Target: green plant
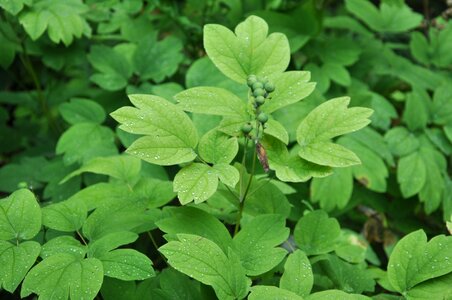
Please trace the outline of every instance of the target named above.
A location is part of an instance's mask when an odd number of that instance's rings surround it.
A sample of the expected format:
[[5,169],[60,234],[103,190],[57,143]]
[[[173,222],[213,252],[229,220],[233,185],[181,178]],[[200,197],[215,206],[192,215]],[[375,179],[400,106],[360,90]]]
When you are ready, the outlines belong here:
[[451,27],[445,3],[438,1],[405,4],[403,0],[383,0],[378,7],[364,0],[327,1],[111,0],[106,2],[73,0],[60,3],[46,0],[0,2],[0,198],[0,246],[0,298],[17,297],[92,299],[315,299],[448,299],[452,293],[451,240],[450,233],[452,184],[450,180],[451,128]]

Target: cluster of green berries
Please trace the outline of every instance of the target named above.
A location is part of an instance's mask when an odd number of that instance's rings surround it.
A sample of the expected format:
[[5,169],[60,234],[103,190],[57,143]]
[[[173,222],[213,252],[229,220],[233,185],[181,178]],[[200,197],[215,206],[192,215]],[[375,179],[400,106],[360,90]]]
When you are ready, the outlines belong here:
[[[257,115],[256,119],[262,124],[265,124],[268,120],[268,116],[263,112],[259,112],[258,108],[265,103],[266,100],[269,99],[269,95],[275,90],[275,86],[266,78],[259,77],[254,75],[249,75],[247,79],[247,84],[250,88],[254,101],[254,106],[256,109]],[[245,123],[241,129],[244,134],[249,134],[253,130],[253,126],[249,123]]]

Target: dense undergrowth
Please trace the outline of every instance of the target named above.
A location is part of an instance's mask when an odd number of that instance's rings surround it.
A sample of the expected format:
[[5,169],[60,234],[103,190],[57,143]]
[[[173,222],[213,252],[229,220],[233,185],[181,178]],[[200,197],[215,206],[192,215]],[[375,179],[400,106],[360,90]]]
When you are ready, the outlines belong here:
[[84,299],[452,299],[452,183],[450,178],[452,143],[452,10],[447,1],[359,0],[331,1],[238,1],[162,1],[0,0],[0,196],[0,278],[0,298]]

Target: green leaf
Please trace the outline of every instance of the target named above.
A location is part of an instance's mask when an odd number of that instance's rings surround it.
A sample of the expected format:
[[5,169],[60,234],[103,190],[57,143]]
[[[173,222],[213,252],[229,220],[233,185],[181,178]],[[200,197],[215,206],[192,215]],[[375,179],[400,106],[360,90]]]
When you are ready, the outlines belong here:
[[252,216],[256,216],[264,214],[278,214],[286,218],[289,216],[291,209],[291,205],[288,200],[286,196],[274,183],[270,182],[265,178],[259,180],[253,180],[246,200],[244,206],[244,214]]
[[338,299],[345,300],[368,300],[372,299],[368,297],[367,296],[355,294],[351,294],[344,292],[340,290],[324,290],[326,291],[317,292],[310,295],[305,299],[308,300],[334,300]]
[[200,203],[210,198],[217,189],[218,185],[218,177],[212,168],[206,164],[198,163],[193,163],[181,169],[176,175],[174,179],[173,186],[174,191],[178,193],[179,200],[183,205],[193,201],[196,203]]
[[268,24],[262,19],[255,16],[250,16],[235,28],[235,34],[224,26],[213,24],[209,24],[204,27],[204,46],[209,57],[221,72],[230,78],[241,83],[245,83],[247,76],[251,74],[264,76],[282,72],[287,68],[290,60],[290,48],[286,36],[280,33],[272,33],[267,38],[268,30]]
[[251,288],[251,292],[248,298],[250,300],[271,300],[275,299],[282,300],[303,300],[302,297],[290,291],[286,290],[273,286],[258,285]]
[[227,257],[220,247],[213,242],[200,236],[185,234],[178,234],[179,241],[172,241],[159,248],[159,251],[167,257],[169,264],[177,270],[207,285],[211,285],[214,289],[219,299],[241,299],[245,297],[251,282],[245,275],[245,271],[241,265],[238,256],[229,249]]
[[303,182],[308,180],[312,177],[324,177],[330,175],[332,172],[330,167],[317,165],[301,158],[297,153],[295,146],[290,154],[285,145],[276,139],[268,136],[265,136],[262,144],[267,153],[270,169],[275,170],[276,174],[276,177],[282,181],[289,182]]
[[[171,268],[165,268],[159,275],[160,285],[163,290],[171,294],[170,299],[179,300],[194,300],[203,299],[200,289],[200,283],[196,281],[192,280],[187,276]],[[177,281],[177,285],[173,284]]]
[[212,167],[221,182],[224,184],[234,188],[239,181],[240,179],[240,175],[237,169],[230,165],[226,164],[217,164]]
[[[97,156],[108,156],[117,154],[117,150],[114,141],[114,133],[110,128],[93,123],[79,123],[74,125],[62,134],[57,144],[56,149],[56,154],[64,154],[64,161],[66,165],[70,165],[76,162],[81,163],[85,162]],[[83,141],[83,147],[80,147],[80,141]]]
[[398,242],[391,254],[388,265],[388,277],[391,284],[397,291],[404,293],[420,283],[452,272],[452,259],[449,257],[452,252],[452,237],[441,235],[436,236],[427,243],[427,236],[423,230],[418,230],[407,235]]
[[9,0],[0,0],[0,7],[15,16],[16,15],[24,8],[24,5],[28,5],[28,6],[32,4],[32,0],[13,0],[15,1]]
[[449,299],[452,295],[452,272],[447,275],[442,276],[432,279],[433,280],[428,280],[417,285],[410,289],[407,293],[407,298],[410,299],[422,300],[437,299]]
[[41,250],[39,243],[33,241],[29,241],[15,245],[6,241],[0,241],[0,263],[2,267],[0,269],[0,286],[8,292],[13,293],[25,276],[28,271],[34,264]]
[[400,159],[398,164],[397,171],[397,181],[399,182],[401,191],[404,198],[410,197],[416,194],[421,190],[424,185],[426,181],[426,176],[427,172],[425,163],[418,151],[411,154]]
[[315,83],[309,82],[311,76],[309,72],[303,71],[290,71],[278,74],[275,74],[270,77],[275,86],[275,90],[271,94],[271,98],[260,108],[267,113],[271,113],[284,107],[297,102],[305,98],[311,94],[315,87]]
[[164,181],[159,179],[149,178],[141,178],[138,182],[133,188],[135,193],[138,195],[142,195],[142,197],[149,200],[148,204],[148,208],[153,208],[160,207],[166,204],[175,198],[176,194],[173,191],[173,186],[172,182],[166,180]]
[[[325,72],[332,65],[334,69],[340,66],[349,66],[354,64],[359,58],[360,54],[362,50],[358,43],[351,43],[349,38],[338,38],[330,37],[326,40],[315,41],[316,50],[319,52],[317,53],[325,65],[322,68]],[[327,74],[333,81],[335,75],[331,74]],[[344,16],[340,16],[336,18],[341,18]],[[325,70],[326,65],[327,67]]]
[[436,89],[433,97],[432,112],[433,121],[437,124],[442,125],[452,124],[452,97],[450,94],[450,86],[445,84]]
[[314,278],[312,268],[308,258],[304,252],[300,250],[296,250],[296,251],[290,254],[287,259],[284,266],[284,272],[280,280],[280,287],[283,289],[288,290],[300,296],[304,297],[309,295],[314,283]]
[[148,162],[161,165],[172,165],[192,161],[196,156],[194,149],[198,142],[198,137],[196,129],[188,116],[176,106],[165,99],[157,96],[149,95],[129,95],[130,101],[138,108],[130,107],[123,107],[110,114],[111,116],[121,124],[119,128],[127,132],[135,134],[144,134],[145,136],[138,139],[127,149],[127,152]]
[[90,100],[78,98],[72,98],[70,102],[63,103],[58,107],[59,111],[62,116],[68,123],[73,125],[79,123],[90,122],[94,123],[101,124],[105,121],[106,114],[104,108],[96,102]]
[[143,280],[155,276],[151,260],[145,255],[133,249],[118,249],[106,253],[99,258],[102,262],[105,276],[116,278],[123,280]]
[[283,142],[286,146],[289,142],[289,135],[285,128],[282,124],[277,121],[273,119],[269,119],[267,123],[265,125],[264,133],[272,136]]
[[141,161],[137,158],[130,156],[124,155],[118,156],[104,157],[96,157],[84,163],[82,167],[74,171],[66,176],[61,182],[62,184],[73,177],[81,174],[85,172],[89,172],[106,175],[123,181],[127,183],[131,183],[139,173],[141,168]]
[[301,147],[299,154],[302,158],[317,164],[335,167],[344,167],[359,164],[360,160],[353,152],[337,144],[333,144],[330,140],[335,137],[361,129],[371,122],[368,119],[372,113],[372,109],[356,107],[347,108],[351,98],[345,97],[330,100],[320,105],[308,114],[308,115],[300,124],[297,130],[297,140]]
[[343,209],[347,205],[351,198],[353,190],[353,183],[352,168],[339,168],[334,170],[333,175],[322,178],[314,178],[311,182],[310,190],[312,202],[320,204],[320,207],[326,211],[331,211],[336,208]]
[[132,74],[132,68],[130,63],[125,56],[116,49],[101,45],[93,45],[87,57],[92,66],[100,73],[96,73],[90,77],[91,80],[102,88],[109,91],[114,91],[122,89],[126,87],[128,79]]
[[151,79],[156,82],[160,82],[172,75],[177,71],[178,65],[182,62],[183,58],[181,51],[183,47],[181,40],[171,35],[160,41],[158,41],[154,38],[144,38],[138,43],[132,59],[135,73],[137,73],[141,80],[144,81]]
[[21,189],[16,191],[6,198],[0,200],[0,240],[30,239],[37,235],[41,228],[41,210],[33,193],[27,189]]
[[403,115],[403,119],[410,131],[420,130],[426,128],[427,124],[429,120],[430,110],[430,100],[427,93],[424,91],[420,91],[416,90],[414,92],[407,94],[405,109]]
[[201,236],[213,242],[221,248],[226,253],[232,242],[230,235],[226,228],[217,218],[206,212],[197,208],[185,206],[174,208],[168,207],[163,211],[169,213],[169,217],[162,219],[157,222],[159,229],[168,234],[175,236],[179,233],[189,234]]
[[216,129],[213,129],[205,134],[199,141],[198,150],[199,155],[208,163],[217,164],[223,163],[228,164],[234,159],[238,152],[239,145],[238,144],[237,138],[229,136],[221,132]]
[[414,58],[419,62],[425,65],[428,65],[430,61],[429,48],[429,44],[425,36],[421,32],[417,31],[411,33],[411,37],[410,44],[409,43],[411,53]]
[[47,206],[42,209],[42,219],[43,225],[56,230],[66,232],[72,232],[76,231],[80,229],[84,223],[87,217],[87,208],[84,202],[71,200],[67,200],[58,203]]
[[105,235],[100,238],[93,241],[89,243],[88,248],[88,257],[95,257],[99,258],[108,252],[121,246],[133,243],[138,239],[138,234],[128,231],[119,231],[111,233]]
[[327,214],[324,211],[318,210],[310,213],[302,217],[297,223],[294,230],[294,237],[295,241],[301,250],[302,250],[308,255],[317,255],[327,253],[333,251],[337,244],[340,233],[340,226],[337,220],[333,218],[329,218]]
[[289,229],[285,227],[285,219],[280,215],[261,215],[254,218],[242,228],[233,240],[236,249],[246,273],[249,276],[257,276],[269,271],[280,263],[287,254],[286,250],[277,246],[283,243],[289,237]]
[[[422,188],[419,193],[419,198],[421,202],[424,202],[424,206],[425,212],[429,214],[438,209],[441,203],[443,196],[445,192],[445,181],[442,174],[446,173],[446,162],[444,158],[441,153],[429,147],[420,147],[420,155],[425,164],[426,170],[425,182]],[[439,164],[437,160],[438,158],[442,160],[443,165]]]
[[83,35],[90,36],[91,30],[88,23],[82,15],[84,13],[88,11],[88,7],[80,0],[71,0],[60,2],[56,2],[52,0],[36,0],[32,6],[24,10],[19,16],[19,21],[33,41],[37,40],[47,29],[49,37],[54,43],[59,43],[61,40],[66,47],[73,42],[74,37],[79,38]]
[[351,78],[349,73],[345,67],[339,64],[335,63],[327,63],[322,66],[322,71],[328,74],[328,75],[330,79],[338,84],[346,87],[351,85]]
[[69,254],[57,254],[45,259],[33,268],[26,276],[21,289],[21,298],[25,297],[33,293],[37,294],[40,298],[47,299],[55,298],[56,299],[88,299],[94,299],[101,287],[104,274],[102,264],[98,259],[94,258],[81,259]]
[[410,154],[417,150],[420,146],[419,141],[414,134],[410,132],[404,127],[395,127],[386,132],[384,138],[390,150],[394,155],[402,157]]
[[52,239],[45,243],[42,248],[40,255],[43,259],[62,253],[69,254],[81,259],[85,257],[86,251],[86,246],[81,244],[78,240],[71,236],[63,235],[64,236],[59,236]]
[[208,114],[224,116],[240,116],[238,117],[246,116],[246,102],[241,99],[237,96],[226,89],[215,87],[194,87],[181,92],[173,97],[180,103],[177,105],[186,111],[203,114]]

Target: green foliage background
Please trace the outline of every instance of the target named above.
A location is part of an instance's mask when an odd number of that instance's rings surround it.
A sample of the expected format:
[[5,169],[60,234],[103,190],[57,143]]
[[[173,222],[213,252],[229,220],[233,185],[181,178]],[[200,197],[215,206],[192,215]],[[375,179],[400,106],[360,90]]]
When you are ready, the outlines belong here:
[[[39,295],[41,299],[61,298],[146,299],[356,299],[452,299],[452,243],[452,196],[451,165],[452,143],[452,12],[446,1],[360,0],[328,1],[317,0],[229,1],[219,0],[165,1],[0,0],[0,196],[0,297]],[[270,31],[286,35],[290,46],[289,71],[310,71],[277,77],[274,97],[287,102],[268,102],[261,109],[273,115],[268,124],[271,137],[264,141],[271,169],[268,179],[260,165],[251,183],[251,194],[241,209],[228,191],[238,183],[239,158],[243,153],[242,136],[234,131],[235,111],[226,105],[202,111],[191,99],[200,85],[226,89],[231,93],[217,98],[219,104],[247,98],[248,89],[241,78],[260,67],[251,65],[241,74],[230,73],[231,64],[220,67],[214,53],[205,50],[216,45],[215,32],[203,29],[205,24],[220,24],[232,30],[250,14],[266,20]],[[338,98],[344,112],[362,107],[374,110],[368,127],[347,125],[352,133],[329,142],[334,133],[320,146],[352,150],[359,164],[330,159],[327,165],[315,146],[308,144],[322,125],[311,112],[321,104],[334,105],[328,99],[350,95],[350,110],[347,98]],[[134,133],[149,139],[156,131],[130,122],[139,113],[153,113],[159,108],[163,114],[153,115],[156,126],[180,126],[180,138],[184,143],[177,152],[139,152]],[[186,164],[194,159],[196,144],[202,157],[213,167],[216,176],[187,194],[194,173],[203,176],[212,170],[204,164]],[[153,94],[155,107],[146,107],[146,98],[130,97],[137,109],[130,106],[129,94]],[[291,101],[292,80],[304,83]],[[298,169],[299,155],[313,164]],[[337,119],[323,130],[335,130],[343,120]],[[211,131],[222,121],[223,133]],[[222,149],[220,158],[211,149]],[[236,217],[243,217],[239,231]],[[285,70],[264,70],[270,74]],[[133,155],[119,155],[126,150]],[[340,108],[331,109],[332,116]]]

